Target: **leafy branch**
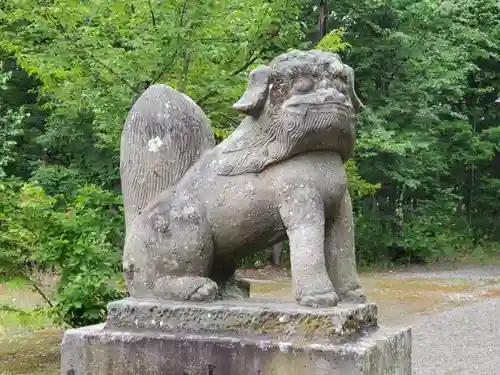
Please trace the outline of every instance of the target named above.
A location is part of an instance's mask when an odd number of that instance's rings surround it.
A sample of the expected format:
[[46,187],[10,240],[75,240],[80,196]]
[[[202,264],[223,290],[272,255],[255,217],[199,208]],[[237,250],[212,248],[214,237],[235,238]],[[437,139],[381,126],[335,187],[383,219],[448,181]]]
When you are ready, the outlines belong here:
[[[153,74],[154,78],[150,81],[145,83],[147,88],[149,85],[157,83],[163,76],[171,65],[173,61],[174,61],[178,54],[178,48],[176,48],[173,55],[165,65],[155,74]],[[182,8],[181,8],[179,24],[179,30],[177,34],[177,46],[180,40],[182,28],[184,24],[185,19],[187,12],[187,4],[188,0],[184,0]]]
[[150,11],[152,24],[155,29],[156,29],[156,20],[153,8],[151,1],[152,0],[148,0],[148,3]]
[[69,42],[74,48],[74,52],[78,55],[82,57],[83,55],[83,61],[87,61],[89,58],[102,67],[110,73],[121,82],[129,88],[132,92],[137,93],[136,88],[128,81],[119,74],[112,68],[108,65],[103,62],[92,53],[87,51],[86,46],[79,46],[77,41],[68,35],[64,27],[54,17],[47,13],[43,14],[45,19],[54,25],[57,31],[58,30],[65,40]]

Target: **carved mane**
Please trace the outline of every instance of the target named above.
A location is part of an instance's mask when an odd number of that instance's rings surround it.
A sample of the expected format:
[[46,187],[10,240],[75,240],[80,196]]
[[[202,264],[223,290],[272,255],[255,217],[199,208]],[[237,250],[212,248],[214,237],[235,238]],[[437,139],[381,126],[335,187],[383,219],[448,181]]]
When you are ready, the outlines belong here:
[[[355,134],[354,127],[350,122],[349,129],[339,128],[321,129],[321,124],[325,123],[331,115],[330,113],[317,113],[309,116],[308,121],[304,121],[301,117],[289,118],[282,117],[272,120],[266,125],[248,118],[244,120],[240,130],[232,134],[222,145],[222,161],[219,171],[220,175],[236,175],[246,173],[256,173],[260,172],[270,165],[280,162],[298,154],[320,149],[338,152],[345,161],[351,157],[354,149],[355,141]],[[312,142],[304,142],[309,138],[315,137]]]

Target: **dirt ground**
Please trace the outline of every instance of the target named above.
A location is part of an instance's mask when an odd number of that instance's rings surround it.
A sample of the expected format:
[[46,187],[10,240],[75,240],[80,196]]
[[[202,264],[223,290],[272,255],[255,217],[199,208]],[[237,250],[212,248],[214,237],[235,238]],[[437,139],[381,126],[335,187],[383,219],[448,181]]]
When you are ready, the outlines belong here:
[[[39,306],[44,306],[44,301],[36,292],[28,288],[9,288],[5,285],[0,285],[0,305],[4,305],[22,309],[32,313],[20,314],[7,311],[0,311],[0,375],[46,375],[59,374],[60,346],[62,335],[62,330],[54,326],[51,319],[42,311],[37,313],[34,309]],[[41,280],[45,284],[50,284],[51,280]]]

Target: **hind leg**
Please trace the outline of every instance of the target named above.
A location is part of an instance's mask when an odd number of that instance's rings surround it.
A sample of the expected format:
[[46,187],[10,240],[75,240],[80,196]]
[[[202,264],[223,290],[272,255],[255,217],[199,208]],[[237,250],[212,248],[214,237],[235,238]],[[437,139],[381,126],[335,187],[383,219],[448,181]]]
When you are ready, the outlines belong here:
[[[152,299],[186,301],[211,301],[215,300],[218,294],[218,285],[207,276],[205,269],[210,266],[210,260],[205,258],[201,264],[199,259],[190,259],[184,256],[175,256],[175,259],[166,259],[164,255],[161,260],[153,256],[145,262],[131,262],[132,259],[124,263],[128,289],[130,294],[133,298],[144,299]],[[170,253],[168,258],[172,258]]]
[[132,229],[126,243],[124,255],[124,267],[130,294],[136,298],[149,298],[165,300],[192,301],[210,301],[215,299],[218,293],[218,285],[209,277],[213,261],[213,242],[211,232],[208,223],[201,213],[189,211],[188,215],[170,216],[162,212],[157,212],[141,218]]
[[156,263],[156,279],[154,285],[154,293],[157,298],[163,299],[199,301],[211,301],[215,300],[218,294],[218,287],[216,282],[209,278],[213,264],[213,243],[210,232],[208,230],[197,225],[183,231],[179,231],[179,238],[169,248],[168,253],[164,253]]

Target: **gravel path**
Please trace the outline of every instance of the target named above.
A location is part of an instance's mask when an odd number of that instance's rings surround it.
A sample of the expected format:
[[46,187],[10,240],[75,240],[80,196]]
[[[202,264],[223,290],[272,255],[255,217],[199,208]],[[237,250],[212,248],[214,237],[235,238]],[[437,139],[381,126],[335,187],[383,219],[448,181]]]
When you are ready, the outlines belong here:
[[413,340],[413,375],[495,375],[500,373],[500,299],[491,299],[431,315],[426,317],[412,326]]
[[419,278],[421,277],[430,278],[448,278],[467,279],[473,281],[483,279],[500,279],[500,264],[482,265],[447,264],[440,265],[415,266],[391,272],[384,273],[392,278],[397,279]]
[[[492,298],[422,317],[412,325],[413,343],[413,375],[495,375],[500,374],[500,299]],[[395,273],[392,277],[404,279],[408,277],[453,278],[468,280],[472,281],[482,279],[500,279],[500,265],[478,266],[469,266],[455,267],[432,270],[411,270],[407,272]]]

